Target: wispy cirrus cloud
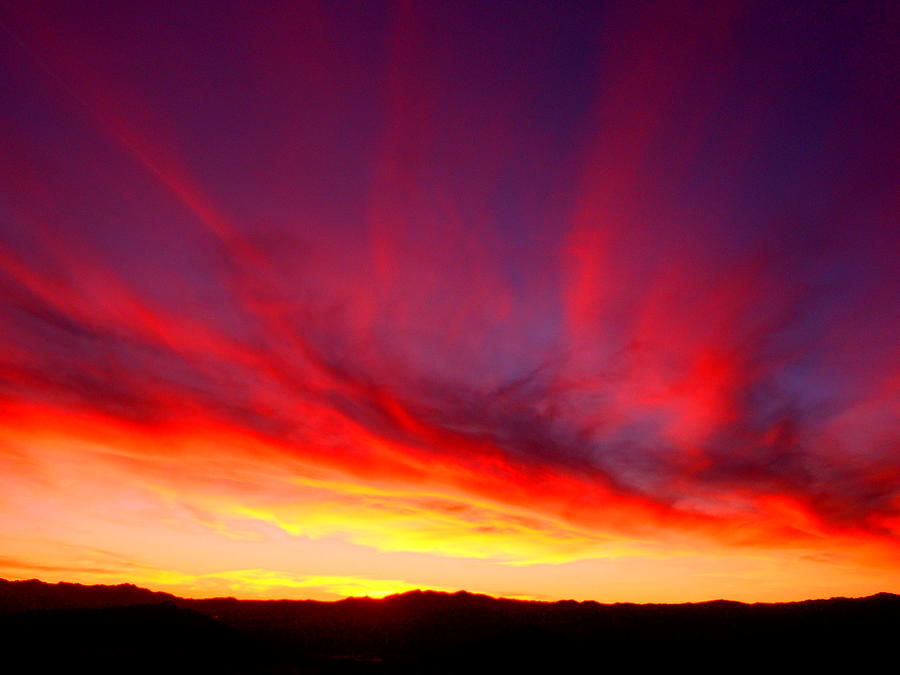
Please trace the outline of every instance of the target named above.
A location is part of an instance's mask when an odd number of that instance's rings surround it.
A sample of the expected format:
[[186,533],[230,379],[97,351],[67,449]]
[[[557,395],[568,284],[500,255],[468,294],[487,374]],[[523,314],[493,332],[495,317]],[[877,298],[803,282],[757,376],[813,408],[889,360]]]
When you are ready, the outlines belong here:
[[[841,38],[841,17],[822,18],[812,32],[847,58],[813,70],[822,49],[794,19],[764,7],[725,5],[687,20],[674,8],[564,18],[560,33],[527,12],[497,33],[493,21],[431,6],[372,16],[373,35],[325,12],[313,24],[271,8],[248,19],[230,53],[186,39],[204,24],[216,35],[244,24],[231,14],[157,26],[171,46],[127,38],[136,16],[116,12],[103,36],[85,17],[24,6],[8,13],[15,62],[2,77],[23,84],[20,108],[0,131],[11,140],[0,166],[6,184],[0,217],[0,479],[7,534],[30,526],[104,547],[129,522],[148,536],[121,544],[126,557],[192,580],[209,573],[212,559],[181,536],[191,532],[219,556],[236,546],[247,570],[285,570],[292,546],[320,545],[323,558],[291,579],[363,577],[329,571],[350,550],[378,561],[407,554],[436,569],[463,560],[492,587],[500,570],[533,568],[537,595],[545,567],[619,558],[668,561],[693,555],[747,560],[841,560],[855,581],[871,568],[897,570],[900,511],[895,328],[889,206],[887,140],[844,99],[881,111],[885,104],[867,78],[884,74],[884,63]],[[748,26],[773,22],[784,38],[769,50],[747,38]],[[317,37],[304,46],[278,29],[283,21]],[[178,70],[147,67],[156,58],[190,65]],[[384,579],[414,579],[406,567],[383,571]],[[166,541],[183,548],[154,563]],[[564,79],[546,63],[569,62]],[[519,43],[535,44],[536,55],[519,54]],[[486,69],[476,42],[494,55]],[[423,571],[422,585],[444,587]],[[820,85],[841,95],[814,96]],[[265,543],[278,555],[250,551]]]

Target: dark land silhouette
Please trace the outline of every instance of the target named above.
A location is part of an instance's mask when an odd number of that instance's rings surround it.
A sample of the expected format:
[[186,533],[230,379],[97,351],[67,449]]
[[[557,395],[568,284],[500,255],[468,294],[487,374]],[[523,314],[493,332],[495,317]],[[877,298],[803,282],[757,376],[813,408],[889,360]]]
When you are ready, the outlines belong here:
[[0,643],[6,672],[174,673],[313,673],[654,672],[686,667],[695,672],[740,672],[759,670],[838,668],[864,672],[891,672],[896,666],[896,650],[900,640],[900,596],[886,593],[863,598],[836,598],[789,603],[747,604],[720,600],[686,604],[603,604],[587,601],[536,602],[501,599],[461,592],[453,594],[417,591],[382,599],[354,598],[334,602],[237,600],[233,598],[186,599],[129,585],[104,586],[0,580]]

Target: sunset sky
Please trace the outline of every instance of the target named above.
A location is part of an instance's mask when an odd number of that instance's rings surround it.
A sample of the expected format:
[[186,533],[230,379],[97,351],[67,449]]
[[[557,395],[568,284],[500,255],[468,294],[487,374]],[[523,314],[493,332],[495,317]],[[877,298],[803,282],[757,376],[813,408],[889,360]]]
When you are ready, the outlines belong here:
[[0,578],[134,584],[191,597],[332,599],[422,588],[549,600],[668,602],[709,600],[773,601],[900,591],[899,133],[900,4],[888,2],[676,2],[107,2],[0,2]]

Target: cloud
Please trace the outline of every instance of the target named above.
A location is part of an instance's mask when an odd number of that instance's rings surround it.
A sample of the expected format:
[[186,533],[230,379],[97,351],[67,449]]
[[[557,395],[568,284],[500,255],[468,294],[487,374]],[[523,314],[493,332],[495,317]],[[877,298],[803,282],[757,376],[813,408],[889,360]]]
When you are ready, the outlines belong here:
[[[784,132],[766,110],[791,118],[804,108],[782,99],[806,73],[793,49],[775,57],[742,42],[741,16],[718,10],[675,32],[668,12],[618,17],[602,32],[603,77],[585,65],[570,84],[532,81],[514,69],[470,68],[470,52],[432,34],[438,8],[387,19],[378,57],[352,67],[335,44],[314,54],[295,41],[253,47],[293,56],[273,99],[269,80],[240,59],[223,78],[187,83],[177,78],[208,69],[207,57],[182,44],[189,68],[143,70],[139,55],[157,46],[98,35],[80,19],[21,9],[10,20],[26,52],[20,66],[31,74],[25,113],[0,131],[16,140],[0,167],[13,186],[0,225],[0,482],[11,487],[3,503],[50,529],[50,511],[122,509],[127,515],[243,541],[283,534],[320,541],[337,538],[373,551],[418,553],[523,567],[620,556],[677,557],[688,551],[795,551],[821,560],[848,550],[863,560],[896,559],[900,500],[900,441],[896,434],[896,323],[883,308],[895,305],[880,198],[855,188],[844,161],[873,168],[884,151],[836,107],[810,117],[843,119],[858,132],[859,148],[826,128],[808,146],[834,149],[827,172],[808,150],[784,153]],[[304,123],[264,102],[305,90],[310,82],[342,82],[348,89],[303,100]],[[235,99],[260,119],[232,129]],[[538,49],[567,53],[569,40],[556,37]],[[197,92],[192,106],[159,91]],[[797,184],[770,186],[771,177],[789,174]],[[169,572],[200,579],[189,564]],[[519,62],[501,48],[498,63]],[[42,497],[24,496],[26,479]],[[53,135],[27,120],[44,118]]]

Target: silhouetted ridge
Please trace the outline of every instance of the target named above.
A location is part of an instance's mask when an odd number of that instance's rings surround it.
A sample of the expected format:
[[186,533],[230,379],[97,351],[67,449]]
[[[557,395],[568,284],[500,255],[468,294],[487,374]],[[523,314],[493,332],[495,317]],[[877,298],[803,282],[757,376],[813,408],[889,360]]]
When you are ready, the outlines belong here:
[[174,602],[177,598],[171,594],[153,591],[130,584],[111,585],[85,585],[63,582],[51,584],[34,579],[22,581],[9,581],[0,579],[0,615],[36,609],[76,609],[99,608],[165,602]]
[[[154,671],[286,673],[361,672],[450,673],[509,668],[550,671],[589,667],[647,669],[682,665],[701,672],[720,672],[739,666],[807,668],[846,661],[859,671],[867,662],[891,656],[897,627],[900,623],[900,596],[884,592],[865,598],[837,598],[788,603],[746,604],[724,600],[676,605],[619,603],[518,601],[462,592],[415,591],[380,599],[350,598],[334,602],[300,601],[243,601],[230,598],[199,600],[184,599],[131,586],[82,586],[75,584],[44,584],[34,580],[26,582],[0,582],[0,607],[3,611],[2,635],[12,638],[13,651],[27,644],[30,635],[60,646],[76,661],[98,654],[119,665],[135,658]],[[73,609],[78,602],[91,609]],[[137,602],[149,596],[154,603]]]

